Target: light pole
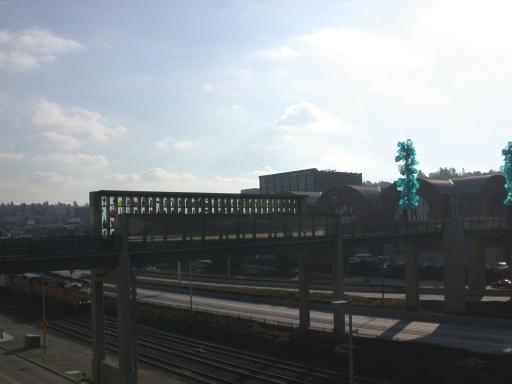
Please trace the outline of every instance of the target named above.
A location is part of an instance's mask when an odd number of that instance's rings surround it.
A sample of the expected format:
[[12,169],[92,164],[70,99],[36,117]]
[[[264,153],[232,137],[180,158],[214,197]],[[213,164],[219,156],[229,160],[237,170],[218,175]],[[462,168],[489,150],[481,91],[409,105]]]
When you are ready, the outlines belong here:
[[48,323],[47,319],[46,308],[46,298],[45,277],[43,271],[41,274],[41,284],[42,306],[42,317],[41,326],[43,334],[43,351],[45,355],[47,352],[47,340],[46,336]]

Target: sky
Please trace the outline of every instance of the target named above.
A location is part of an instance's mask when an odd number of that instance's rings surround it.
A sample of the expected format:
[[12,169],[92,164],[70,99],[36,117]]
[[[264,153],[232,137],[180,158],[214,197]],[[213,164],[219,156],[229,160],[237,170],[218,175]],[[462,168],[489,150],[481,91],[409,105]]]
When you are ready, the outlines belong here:
[[0,0],[0,202],[87,202],[89,191],[104,189],[228,192],[258,186],[258,175],[313,167],[363,173],[364,180],[396,180],[399,176],[394,160],[398,141],[413,139],[421,169],[427,174],[445,165],[468,171],[498,169],[502,163],[501,149],[511,140],[512,62],[512,2],[496,0],[325,1],[280,0],[152,1]]

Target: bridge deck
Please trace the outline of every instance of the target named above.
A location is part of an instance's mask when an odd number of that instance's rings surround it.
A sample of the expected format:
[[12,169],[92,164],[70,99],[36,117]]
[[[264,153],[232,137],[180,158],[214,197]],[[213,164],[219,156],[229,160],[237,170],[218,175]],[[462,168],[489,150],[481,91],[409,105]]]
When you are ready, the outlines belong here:
[[[45,268],[44,263],[61,269],[93,267],[98,265],[115,263],[122,249],[122,233],[128,234],[128,252],[140,255],[139,260],[146,256],[166,254],[211,254],[224,251],[246,249],[250,251],[261,249],[272,251],[272,249],[317,247],[319,249],[332,246],[338,239],[361,241],[373,239],[379,240],[405,238],[440,240],[443,230],[443,221],[401,222],[386,224],[356,225],[341,225],[339,215],[294,214],[290,215],[259,215],[234,215],[230,216],[218,215],[189,216],[151,215],[124,215],[117,225],[115,235],[106,239],[92,236],[58,237],[35,239],[0,239],[0,270],[13,270],[17,265],[37,263],[38,268]],[[464,219],[464,226],[466,234],[483,233],[512,234],[510,220],[490,218],[492,219]]]

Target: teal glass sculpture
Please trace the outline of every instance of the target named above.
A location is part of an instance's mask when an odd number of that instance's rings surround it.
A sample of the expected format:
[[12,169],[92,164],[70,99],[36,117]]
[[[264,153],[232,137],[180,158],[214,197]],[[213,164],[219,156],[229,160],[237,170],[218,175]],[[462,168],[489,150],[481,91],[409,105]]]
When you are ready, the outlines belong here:
[[401,192],[399,204],[402,209],[416,208],[419,204],[419,198],[417,192],[420,187],[417,177],[418,170],[414,167],[419,163],[416,159],[416,152],[412,140],[408,139],[406,141],[398,142],[398,153],[395,158],[395,162],[399,162],[403,161],[403,164],[399,165],[399,172],[404,177],[397,179],[397,189]]
[[507,206],[512,206],[512,142],[509,141],[507,146],[502,150],[502,154],[504,157],[504,166],[501,167],[501,169],[504,174],[505,178],[505,182],[506,198],[503,203]]

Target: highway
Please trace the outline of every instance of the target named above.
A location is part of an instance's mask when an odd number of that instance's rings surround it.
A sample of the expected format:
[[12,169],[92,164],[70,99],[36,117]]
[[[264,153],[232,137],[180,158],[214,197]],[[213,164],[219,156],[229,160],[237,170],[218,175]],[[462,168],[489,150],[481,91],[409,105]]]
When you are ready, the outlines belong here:
[[[512,353],[512,329],[446,323],[404,320],[357,315],[353,317],[355,332],[364,337],[392,339],[402,341],[416,341],[483,352],[504,353]],[[298,309],[289,307],[222,299],[193,296],[193,308],[214,312],[218,312],[261,320],[271,321],[298,326]],[[138,300],[159,305],[188,307],[190,295],[138,288]],[[311,327],[320,330],[332,330],[332,314],[324,311],[311,311]]]
[[[227,281],[221,281],[205,280],[197,281],[193,278],[194,285],[214,286],[223,287],[237,287],[255,289],[260,289],[282,291],[297,291],[297,287],[290,287],[291,284],[277,286],[269,286],[273,283],[267,282],[266,285],[261,284],[255,285],[250,283]],[[505,302],[511,300],[511,296],[504,295],[511,290],[505,290],[508,292],[500,292],[500,290],[490,290],[488,289],[485,296],[467,294],[467,301],[496,301]],[[357,296],[372,298],[382,298],[382,293],[378,288],[372,287],[353,287],[347,286],[346,295]],[[166,282],[178,283],[177,279],[166,277],[159,277],[146,275],[142,276],[138,275],[137,279],[139,283],[157,284],[161,284],[165,285]],[[444,300],[444,295],[440,293],[422,293],[419,300],[436,301],[440,301]],[[405,299],[405,293],[401,292],[396,292],[397,288],[391,288],[392,292],[389,292],[390,288],[386,288],[385,294],[385,298],[401,299]],[[329,289],[311,289],[310,292],[322,292],[326,293],[333,292]],[[182,278],[183,284],[188,284],[188,275]],[[297,286],[297,282],[293,282],[293,285]]]

